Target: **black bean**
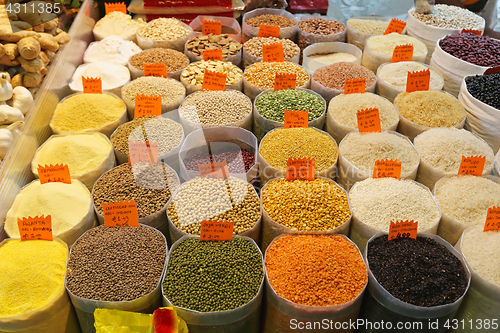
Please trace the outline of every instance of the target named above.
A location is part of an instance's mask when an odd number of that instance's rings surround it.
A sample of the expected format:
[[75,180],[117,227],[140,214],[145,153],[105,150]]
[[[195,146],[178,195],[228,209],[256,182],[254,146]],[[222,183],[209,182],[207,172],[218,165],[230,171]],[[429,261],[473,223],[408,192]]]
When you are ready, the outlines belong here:
[[500,73],[493,73],[495,74],[483,75],[478,75],[469,77],[465,80],[466,82],[467,91],[475,98],[486,104],[500,110],[500,95],[497,93],[500,89]]

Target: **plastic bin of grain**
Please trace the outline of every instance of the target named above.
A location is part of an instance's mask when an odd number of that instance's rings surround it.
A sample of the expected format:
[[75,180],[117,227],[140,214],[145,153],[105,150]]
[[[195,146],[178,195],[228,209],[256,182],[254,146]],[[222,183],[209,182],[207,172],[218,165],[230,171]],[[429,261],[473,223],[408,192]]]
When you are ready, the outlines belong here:
[[327,115],[326,128],[328,132],[337,142],[341,142],[349,132],[358,132],[357,111],[373,107],[378,107],[381,123],[381,129],[385,131],[387,130],[394,131],[397,129],[399,122],[399,114],[395,106],[388,100],[373,93],[357,93],[353,94],[341,94],[330,100]]
[[336,176],[337,166],[337,144],[333,138],[327,133],[315,128],[276,128],[267,133],[260,143],[258,159],[262,186],[271,179],[286,177],[286,172],[287,162],[289,158],[315,158],[315,177],[320,176],[334,180]]
[[390,131],[385,131],[381,133],[366,133],[352,132],[346,135],[339,145],[339,159],[338,166],[339,170],[337,180],[340,185],[348,190],[357,182],[372,177],[376,160],[389,159],[396,159],[400,162],[402,162],[401,179],[408,179],[415,180],[419,166],[420,156],[417,150],[408,138],[396,132]]
[[266,133],[275,128],[284,127],[284,110],[309,110],[308,127],[314,127],[322,130],[325,123],[326,105],[326,101],[318,94],[309,89],[299,88],[295,89],[287,89],[275,91],[272,89],[268,89],[259,94],[254,101],[253,112],[253,131],[259,141],[262,139]]
[[464,230],[470,227],[477,226],[484,226],[486,219],[488,208],[495,206],[500,206],[500,178],[493,176],[478,177],[465,175],[467,176],[462,176],[444,177],[437,182],[434,188],[434,195],[443,212],[442,219],[438,231],[438,235],[442,237],[451,244],[456,244]]
[[92,31],[96,41],[100,41],[105,38],[109,36],[116,35],[126,40],[131,41],[135,43],[137,42],[136,34],[139,29],[140,28],[146,25],[146,21],[141,19],[137,20],[133,20],[131,16],[121,12],[116,11],[110,13],[99,20],[95,25]]
[[[94,309],[113,309],[144,313],[151,313],[161,306],[161,283],[167,264],[167,242],[164,236],[158,230],[140,223],[138,227],[107,227],[103,225],[88,231],[79,238],[71,249],[67,266],[68,272],[65,285],[77,314],[79,322],[83,332],[96,332],[94,325]],[[115,272],[110,276],[109,271]]]
[[194,62],[203,60],[203,51],[209,49],[222,49],[222,60],[231,63],[236,66],[240,66],[242,57],[242,45],[237,41],[228,35],[226,34],[216,35],[212,34],[206,35],[198,34],[193,36],[194,33],[190,35],[190,39],[186,43],[184,49],[184,53],[188,58],[190,62]]
[[165,48],[172,49],[183,52],[184,46],[188,39],[188,35],[192,33],[192,28],[181,21],[174,18],[157,18],[138,29],[136,36],[138,45],[144,50],[154,48]]
[[[270,333],[278,332],[289,333],[296,332],[297,324],[328,322],[330,328],[337,327],[345,327],[345,323],[356,322],[368,281],[367,274],[367,269],[359,249],[345,235],[280,235],[267,249],[265,258],[266,272],[266,290],[267,300],[263,333]],[[354,332],[353,328],[341,329],[342,332]],[[335,279],[325,279],[324,276],[335,276]]]
[[347,31],[347,43],[354,45],[363,51],[365,46],[366,39],[373,36],[379,35],[383,35],[387,28],[391,20],[391,19],[387,17],[375,16],[365,16],[361,17],[357,17],[349,19],[346,23]]
[[199,164],[207,164],[212,162],[221,161],[227,158],[228,169],[230,176],[250,182],[258,176],[258,169],[257,158],[258,144],[257,139],[253,133],[242,128],[236,127],[218,126],[216,127],[200,129],[189,134],[183,144],[179,152],[180,168],[180,175],[183,180],[188,181],[195,178],[200,175],[198,167]]
[[168,78],[174,79],[179,81],[182,71],[189,65],[190,61],[188,57],[181,52],[171,49],[157,48],[153,48],[141,52],[132,56],[128,61],[127,65],[133,80],[137,78],[145,75],[144,68],[144,63],[149,64],[164,64],[166,68]]
[[168,238],[168,226],[166,216],[166,204],[179,185],[180,181],[175,171],[166,164],[160,163],[153,165],[142,163],[136,163],[132,165],[123,164],[103,174],[95,184],[92,193],[94,205],[94,209],[98,219],[99,224],[104,225],[103,203],[115,202],[119,202],[123,200],[134,200],[137,206],[139,223],[157,229]]
[[298,31],[297,38],[298,44],[302,52],[307,47],[316,43],[333,42],[345,42],[346,38],[346,28],[344,24],[332,19],[327,16],[311,15],[304,15],[300,17],[298,24]]
[[404,92],[397,95],[394,104],[400,113],[400,119],[398,127],[398,132],[405,135],[413,141],[416,136],[432,128],[441,127],[454,127],[462,130],[465,123],[466,117],[466,113],[460,102],[452,95],[444,91],[428,90],[426,91],[415,91],[410,93]]
[[0,299],[2,306],[0,310],[0,328],[1,332],[38,333],[51,333],[80,332],[77,319],[72,308],[70,300],[64,286],[68,253],[68,247],[64,242],[57,238],[52,241],[39,240],[23,241],[19,239],[9,238],[0,243],[0,264],[2,268],[2,278],[0,282]]
[[[198,236],[183,236],[171,247],[169,255],[169,263],[162,286],[163,306],[172,306],[180,317],[186,321],[190,333],[259,333],[259,328],[262,298],[264,291],[264,262],[262,258],[262,253],[253,239],[241,236],[234,236],[231,241],[223,242],[212,242],[200,241]],[[194,302],[180,295],[184,288],[184,295],[200,294]],[[200,263],[204,263],[204,269],[200,270]],[[187,255],[191,259],[185,259]]]
[[191,20],[190,26],[193,30],[192,36],[198,36],[202,35],[202,27],[205,20],[221,22],[221,33],[229,35],[233,39],[241,43],[241,27],[237,19],[233,18],[217,16],[199,15],[192,21]]
[[412,180],[398,180],[394,178],[369,178],[355,184],[349,192],[351,207],[353,215],[349,237],[363,252],[368,240],[374,235],[381,231],[388,233],[391,221],[411,220],[418,221],[418,232],[430,234],[436,234],[442,213],[436,201],[428,188]]
[[433,128],[417,136],[414,141],[417,149],[421,155],[421,161],[418,175],[416,180],[430,189],[433,189],[436,182],[443,177],[457,176],[463,156],[485,156],[486,160],[482,175],[487,175],[491,173],[494,165],[494,155],[492,150],[485,141],[478,136],[464,129],[459,130],[455,128]]
[[73,92],[83,92],[83,77],[90,78],[101,78],[103,92],[109,92],[121,97],[121,88],[130,81],[130,72],[125,66],[109,62],[101,61],[99,62],[95,62],[79,65],[75,71],[68,85]]
[[287,11],[282,9],[260,8],[244,13],[242,20],[242,39],[243,43],[254,37],[258,36],[260,25],[267,25],[280,26],[280,31],[279,38],[285,38],[294,41],[296,40],[296,36],[298,29],[298,21],[294,15]]
[[[500,306],[500,281],[498,277],[495,273],[500,264],[498,260],[500,253],[500,233],[496,231],[483,232],[483,226],[469,228],[464,231],[459,241],[456,245],[457,250],[463,254],[467,266],[471,272],[471,282],[470,287],[455,317],[458,322],[474,322],[480,317],[484,323],[488,320],[492,323],[498,319],[498,309]],[[450,332],[457,333],[479,333],[484,330],[478,326],[469,327],[465,326],[450,330]],[[491,255],[484,256],[486,253]]]
[[235,90],[242,91],[243,86],[242,77],[242,70],[231,63],[217,60],[210,60],[206,61],[203,60],[193,63],[184,69],[181,75],[180,81],[186,89],[186,95],[189,95],[196,91],[201,91],[204,78],[205,69],[206,70],[227,74],[225,90]]
[[422,63],[412,61],[408,62],[403,62],[381,64],[377,71],[377,84],[376,93],[381,96],[386,98],[392,102],[394,102],[394,100],[399,93],[406,91],[407,80],[409,72],[421,71],[429,68],[430,72],[430,78],[429,89],[434,90],[442,90],[444,83],[443,77],[435,70],[429,66]]
[[300,55],[300,50],[299,46],[290,40],[284,38],[268,37],[255,37],[244,43],[243,48],[243,69],[255,63],[263,61],[263,45],[275,44],[281,41],[283,48],[285,61],[292,62],[299,65]]
[[413,45],[413,61],[424,62],[427,55],[427,48],[424,43],[415,38],[404,35],[401,35],[397,33],[389,33],[391,34],[369,37],[366,41],[365,48],[363,52],[362,65],[366,67],[375,73],[380,65],[386,63],[391,62],[393,53],[396,46],[400,45],[411,44]]
[[[418,234],[416,240],[410,239],[388,240],[387,233],[378,233],[369,240],[365,254],[365,260],[369,268],[368,275],[369,283],[368,294],[364,301],[365,313],[360,317],[369,322],[383,322],[394,327],[401,323],[405,323],[405,331],[446,332],[446,324],[451,321],[461,304],[470,286],[471,274],[462,255],[448,243],[436,235]],[[371,332],[365,325],[359,332]],[[429,326],[429,322],[436,326]],[[414,288],[417,283],[419,288]]]
[[328,42],[324,43],[317,43],[306,47],[303,51],[303,67],[307,70],[309,74],[313,74],[317,69],[338,62],[352,62],[359,65],[361,64],[362,51],[357,46],[339,42]]

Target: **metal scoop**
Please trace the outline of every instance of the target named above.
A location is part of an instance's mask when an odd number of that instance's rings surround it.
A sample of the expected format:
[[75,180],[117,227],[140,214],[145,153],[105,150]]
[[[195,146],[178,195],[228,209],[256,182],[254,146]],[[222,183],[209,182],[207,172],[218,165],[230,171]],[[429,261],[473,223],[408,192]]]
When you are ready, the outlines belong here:
[[417,13],[426,14],[431,12],[435,4],[435,0],[414,0]]

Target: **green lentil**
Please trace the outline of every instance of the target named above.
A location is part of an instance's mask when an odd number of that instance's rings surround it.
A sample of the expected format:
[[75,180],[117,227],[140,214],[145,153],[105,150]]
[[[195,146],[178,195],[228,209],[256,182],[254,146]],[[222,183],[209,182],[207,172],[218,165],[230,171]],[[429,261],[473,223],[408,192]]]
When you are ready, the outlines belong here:
[[234,238],[230,241],[201,241],[197,238],[189,238],[183,240],[172,252],[169,260],[168,267],[164,282],[164,294],[173,305],[201,312],[227,311],[245,305],[257,295],[263,278],[263,262],[261,253],[251,240],[240,238]]
[[255,100],[255,105],[260,115],[268,119],[280,122],[284,122],[284,109],[301,110],[309,110],[309,121],[315,120],[323,114],[325,110],[325,102],[318,96],[305,90],[297,89],[286,89],[282,90],[272,91],[263,94]]

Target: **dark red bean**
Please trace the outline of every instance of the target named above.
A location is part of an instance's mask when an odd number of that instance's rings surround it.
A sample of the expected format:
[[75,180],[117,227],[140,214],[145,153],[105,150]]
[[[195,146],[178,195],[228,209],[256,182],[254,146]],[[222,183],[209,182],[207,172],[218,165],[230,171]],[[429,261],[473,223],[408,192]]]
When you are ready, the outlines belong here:
[[442,39],[439,44],[442,49],[453,56],[473,64],[486,67],[493,67],[500,66],[500,41],[486,36],[481,36],[470,33],[460,34],[449,35]]

